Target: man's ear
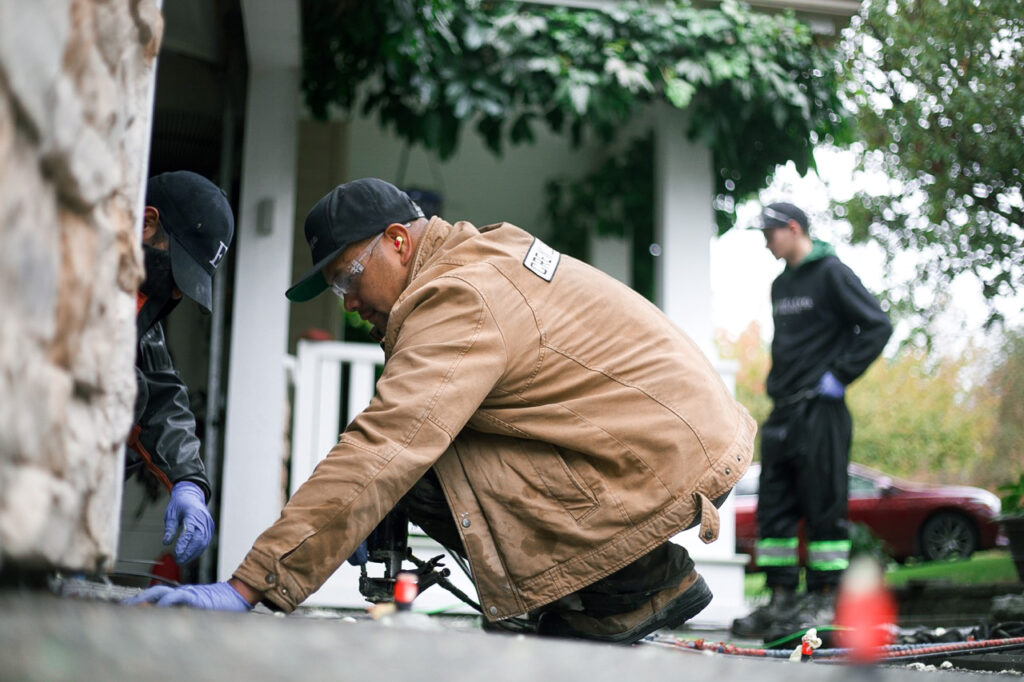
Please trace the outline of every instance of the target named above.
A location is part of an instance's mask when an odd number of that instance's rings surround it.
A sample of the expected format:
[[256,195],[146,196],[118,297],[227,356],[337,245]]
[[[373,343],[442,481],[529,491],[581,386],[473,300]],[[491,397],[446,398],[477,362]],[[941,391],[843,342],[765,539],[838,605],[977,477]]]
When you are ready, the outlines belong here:
[[385,247],[396,250],[403,265],[411,259],[414,246],[412,236],[406,226],[399,223],[392,223],[386,228],[384,236]]
[[159,210],[152,206],[147,206],[144,208],[143,229],[143,243],[150,243],[157,233],[159,222]]

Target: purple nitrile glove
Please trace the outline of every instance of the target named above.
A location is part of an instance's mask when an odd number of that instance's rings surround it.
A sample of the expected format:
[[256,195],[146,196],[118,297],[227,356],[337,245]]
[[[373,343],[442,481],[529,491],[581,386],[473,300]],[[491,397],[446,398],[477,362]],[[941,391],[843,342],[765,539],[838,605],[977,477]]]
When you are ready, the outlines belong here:
[[819,395],[829,398],[838,400],[843,398],[845,393],[845,387],[830,371],[826,371],[819,381],[817,388]]
[[194,559],[205,550],[211,540],[214,528],[214,522],[206,506],[204,493],[195,483],[188,481],[180,481],[173,486],[170,496],[171,498],[165,513],[165,530],[163,538],[163,545],[169,545],[180,525],[181,531],[174,549],[175,561],[179,564],[184,564]]
[[364,540],[347,560],[350,565],[357,566],[365,565],[368,561],[369,556],[367,542]]
[[187,585],[175,588],[161,585],[149,588],[135,596],[121,602],[128,605],[153,604],[159,607],[181,605],[200,609],[237,612],[247,612],[254,607],[226,582],[210,584],[196,585]]

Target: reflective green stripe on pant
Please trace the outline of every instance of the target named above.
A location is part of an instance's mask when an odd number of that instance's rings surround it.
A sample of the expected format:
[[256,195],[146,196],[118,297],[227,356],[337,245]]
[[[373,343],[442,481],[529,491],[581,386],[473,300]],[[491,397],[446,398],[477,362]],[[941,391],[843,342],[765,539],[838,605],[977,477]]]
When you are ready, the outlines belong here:
[[808,543],[808,568],[818,571],[843,571],[848,567],[851,544],[849,540],[814,541]]
[[763,567],[798,566],[798,546],[799,542],[797,536],[787,538],[761,538],[757,544],[757,565]]

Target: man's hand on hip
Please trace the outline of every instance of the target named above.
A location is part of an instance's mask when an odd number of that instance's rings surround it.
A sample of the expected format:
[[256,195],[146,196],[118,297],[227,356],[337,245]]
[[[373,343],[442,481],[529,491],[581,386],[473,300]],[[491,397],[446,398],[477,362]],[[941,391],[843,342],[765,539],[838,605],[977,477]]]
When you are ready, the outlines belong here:
[[171,498],[165,513],[165,530],[162,544],[169,545],[180,525],[181,531],[174,549],[174,556],[177,564],[184,564],[194,559],[205,550],[211,541],[214,528],[214,522],[206,506],[204,493],[195,483],[188,481],[178,481],[171,490]]
[[820,396],[836,400],[844,398],[845,393],[845,387],[830,371],[826,371],[819,381],[817,389]]

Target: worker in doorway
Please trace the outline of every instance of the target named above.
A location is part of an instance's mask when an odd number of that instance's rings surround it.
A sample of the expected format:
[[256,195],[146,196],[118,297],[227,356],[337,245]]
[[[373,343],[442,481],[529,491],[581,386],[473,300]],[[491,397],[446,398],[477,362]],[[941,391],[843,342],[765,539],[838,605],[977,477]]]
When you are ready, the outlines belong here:
[[[772,364],[767,380],[767,391],[774,403],[772,412],[761,428],[761,462],[757,514],[758,527],[757,564],[766,571],[766,583],[772,594],[770,602],[732,623],[735,636],[761,637],[775,631],[789,632],[804,628],[832,624],[836,587],[849,561],[850,544],[847,525],[847,469],[853,424],[844,400],[846,387],[860,376],[882,351],[892,332],[888,316],[854,273],[837,258],[831,245],[810,237],[807,215],[793,203],[781,202],[764,206],[759,226],[771,255],[785,262],[785,268],[772,284],[771,297],[775,332],[771,347]],[[806,595],[796,597],[800,574],[798,526],[803,519],[807,538]]]
[[168,546],[177,535],[172,554],[180,565],[191,561],[202,553],[212,540],[214,523],[207,506],[211,492],[195,431],[196,420],[190,409],[187,389],[174,367],[166,345],[162,321],[186,295],[209,314],[212,307],[212,276],[226,255],[235,228],[232,212],[224,192],[204,177],[186,170],[155,175],[147,184],[143,226],[143,247],[146,275],[137,296],[137,344],[136,367],[137,391],[135,418],[126,453],[126,477],[145,467],[168,489],[170,500],[165,513],[163,543]]
[[372,403],[352,421],[337,444],[285,506],[279,520],[259,537],[228,583],[180,588],[151,588],[137,600],[242,611],[259,602],[289,612],[321,585],[397,503],[405,506],[411,520],[444,545],[468,558],[485,619],[494,624],[532,611],[537,634],[622,643],[634,642],[658,628],[677,626],[701,612],[713,596],[684,547],[670,541],[679,531],[698,524],[702,541],[714,541],[719,527],[717,508],[751,462],[755,424],[693,342],[643,297],[604,273],[557,251],[508,222],[482,227],[425,216],[403,191],[382,180],[367,178],[336,187],[313,207],[304,224],[314,268],[286,293],[294,301],[304,301],[330,289],[371,324],[385,351],[385,365]]

